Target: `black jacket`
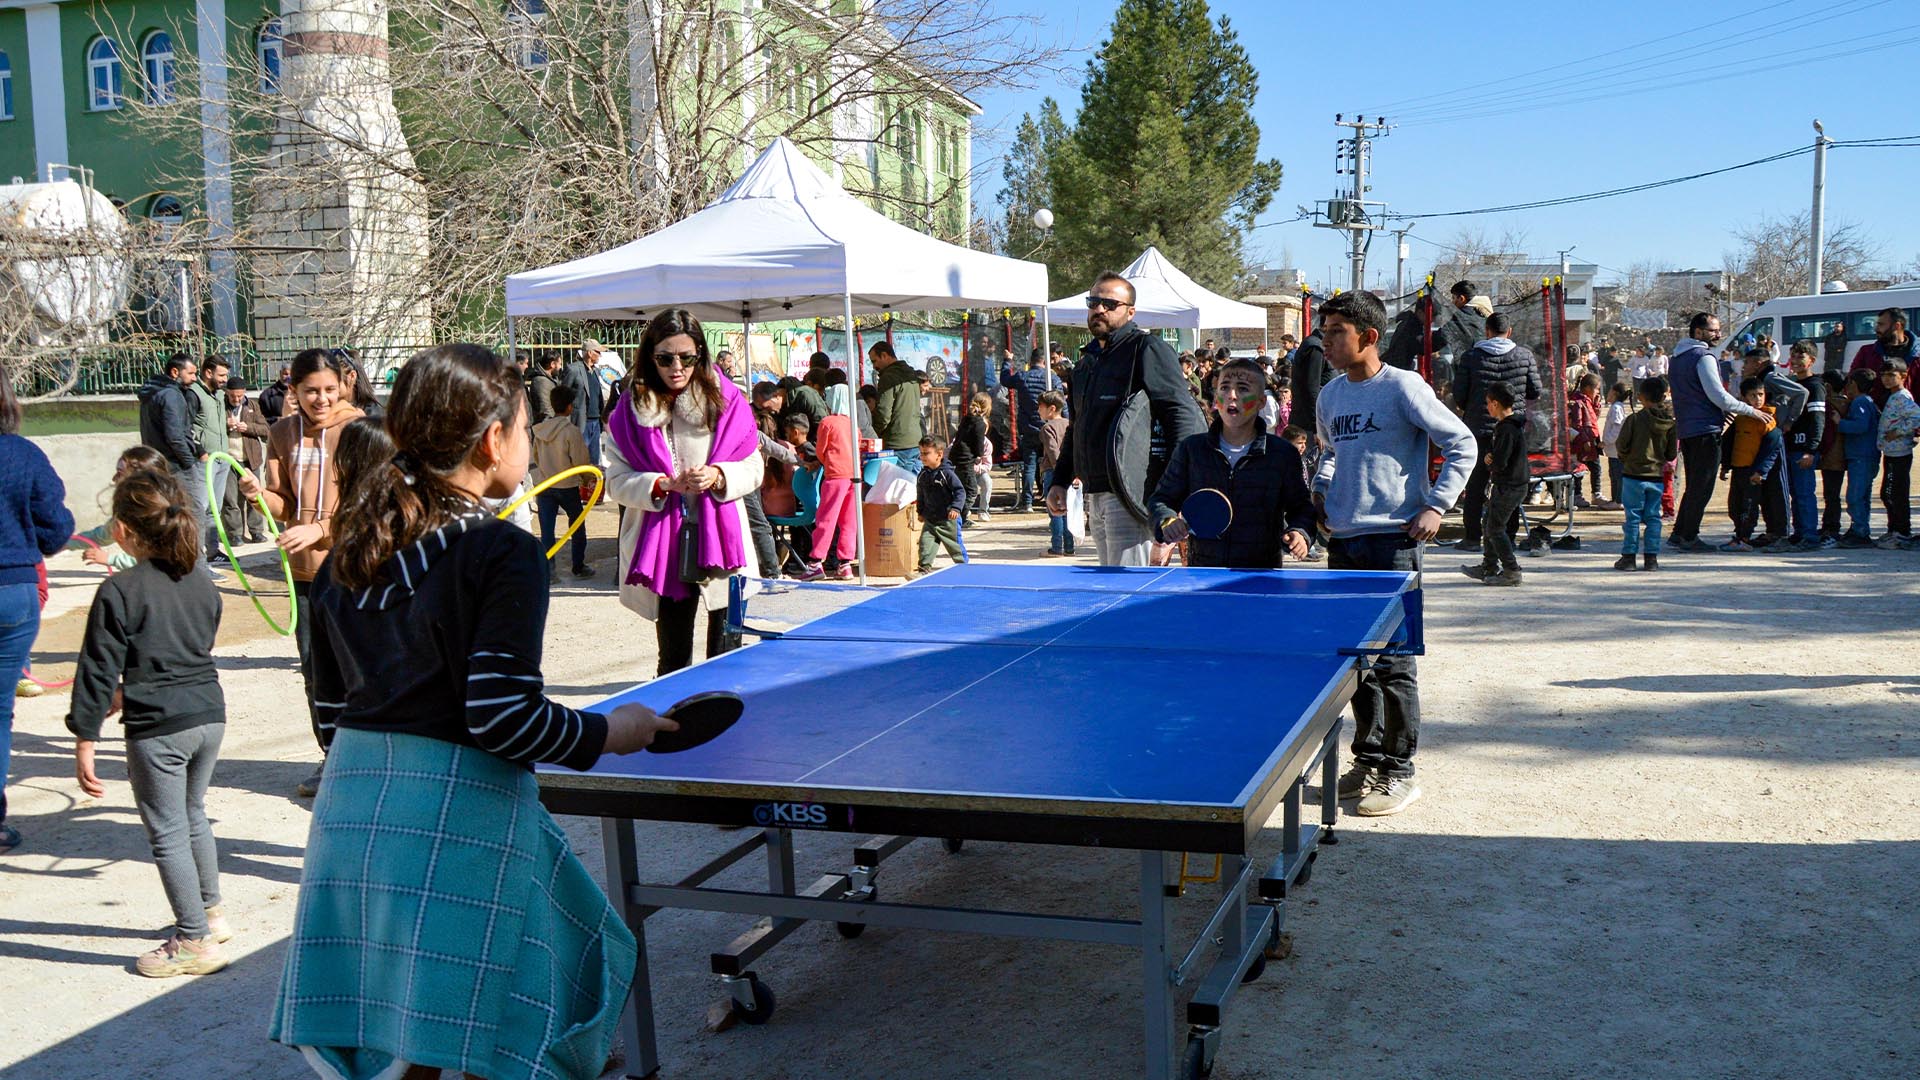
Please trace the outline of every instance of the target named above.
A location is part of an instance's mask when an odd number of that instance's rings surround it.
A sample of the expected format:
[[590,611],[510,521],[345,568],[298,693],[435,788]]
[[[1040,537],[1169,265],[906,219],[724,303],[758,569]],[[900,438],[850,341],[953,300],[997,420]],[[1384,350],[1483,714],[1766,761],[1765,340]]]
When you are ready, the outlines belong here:
[[917,479],[917,509],[923,523],[930,525],[947,523],[949,512],[963,509],[966,502],[966,492],[952,462],[944,459],[939,466],[923,469]]
[[1808,398],[1802,411],[1788,432],[1786,439],[1787,452],[1794,455],[1819,454],[1825,432],[1828,390],[1824,381],[1817,376],[1795,381],[1808,390]]
[[1310,441],[1316,431],[1318,394],[1328,380],[1329,372],[1320,335],[1316,332],[1308,336],[1295,350],[1291,371],[1292,409],[1289,424],[1309,433]]
[[954,470],[969,469],[984,455],[987,432],[986,420],[969,411],[959,423],[947,456]]
[[141,442],[160,452],[176,470],[196,469],[201,451],[194,429],[197,411],[186,390],[169,375],[163,373],[153,377],[139,389]]
[[1146,390],[1153,420],[1173,446],[1204,429],[1205,421],[1190,393],[1172,348],[1163,340],[1130,323],[1114,331],[1104,349],[1097,340],[1088,343],[1074,369],[1069,395],[1073,422],[1055,469],[1055,485],[1065,487],[1078,478],[1087,493],[1112,492],[1120,482],[1137,495],[1142,506],[1156,486],[1164,459],[1151,463],[1145,476],[1112,477],[1109,457],[1116,414],[1135,391]]
[[178,580],[144,559],[130,569],[107,578],[100,583],[89,612],[66,725],[77,738],[97,741],[116,689],[123,691],[122,721],[129,739],[147,738],[225,721],[225,701],[211,653],[223,611],[219,592],[198,562]]
[[1496,382],[1506,385],[1513,393],[1516,402],[1539,400],[1543,391],[1535,357],[1526,347],[1517,345],[1507,352],[1497,354],[1477,345],[1465,353],[1456,366],[1452,383],[1452,391],[1455,407],[1460,409],[1469,428],[1478,440],[1484,440],[1493,430],[1495,422],[1485,409],[1485,393]]
[[266,420],[271,423],[280,419],[284,412],[289,387],[285,380],[280,380],[261,391],[257,399],[262,413]]
[[1481,452],[1490,454],[1492,459],[1488,473],[1490,482],[1495,486],[1517,487],[1526,485],[1532,479],[1528,455],[1525,420],[1518,411],[1495,423],[1490,434],[1490,447]]
[[1264,422],[1257,422],[1256,434],[1245,456],[1231,468],[1218,443],[1221,426],[1217,421],[1209,430],[1185,439],[1175,448],[1152,499],[1151,513],[1157,538],[1162,525],[1176,516],[1189,494],[1210,487],[1226,494],[1234,514],[1225,535],[1212,541],[1193,536],[1189,545],[1190,565],[1266,570],[1280,565],[1283,535],[1292,528],[1311,536],[1315,518],[1300,455],[1291,444],[1265,431]]

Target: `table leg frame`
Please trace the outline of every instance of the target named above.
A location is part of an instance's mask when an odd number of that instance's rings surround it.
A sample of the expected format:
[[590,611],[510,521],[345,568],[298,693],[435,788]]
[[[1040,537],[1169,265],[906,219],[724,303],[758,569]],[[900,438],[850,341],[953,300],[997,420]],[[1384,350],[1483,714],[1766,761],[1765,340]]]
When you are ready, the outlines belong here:
[[[652,1078],[660,1067],[643,922],[654,913],[671,908],[766,916],[772,921],[749,930],[712,955],[712,967],[733,999],[751,1006],[751,965],[810,920],[1130,946],[1140,949],[1144,1075],[1151,1080],[1166,1080],[1184,1074],[1176,1060],[1175,988],[1185,985],[1209,946],[1217,952],[1186,1008],[1189,1044],[1200,1043],[1199,1055],[1210,1068],[1227,1008],[1239,987],[1257,975],[1281,938],[1287,895],[1307,882],[1319,843],[1334,843],[1339,724],[1335,724],[1313,759],[1292,782],[1283,801],[1283,851],[1263,874],[1244,855],[1234,859],[1221,877],[1221,892],[1214,910],[1191,950],[1178,960],[1170,944],[1172,903],[1166,888],[1172,854],[1160,851],[1139,852],[1138,921],[880,902],[872,884],[882,862],[912,842],[913,837],[875,837],[859,845],[849,872],[825,874],[805,889],[796,889],[792,831],[769,828],[749,837],[674,884],[650,884],[640,880],[633,821],[611,818],[602,821],[610,895],[639,944],[633,988],[620,1022],[630,1080]],[[721,889],[704,883],[762,846],[767,850],[767,892]],[[1320,823],[1303,825],[1304,790],[1317,765],[1320,769]]]

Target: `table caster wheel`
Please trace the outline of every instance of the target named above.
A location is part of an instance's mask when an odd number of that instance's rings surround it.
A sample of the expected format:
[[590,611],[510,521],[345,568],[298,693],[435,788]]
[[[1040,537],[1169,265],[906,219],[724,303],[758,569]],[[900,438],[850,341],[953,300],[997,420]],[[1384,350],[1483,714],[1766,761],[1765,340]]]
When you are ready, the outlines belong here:
[[1181,1080],[1200,1080],[1211,1075],[1213,1068],[1213,1062],[1207,1058],[1205,1042],[1199,1037],[1190,1037],[1178,1074]]
[[961,839],[947,838],[941,841],[943,847],[948,854],[957,854],[963,849],[963,842]]
[[1278,933],[1266,948],[1264,954],[1268,960],[1284,960],[1290,956],[1293,948],[1293,939],[1291,933]]
[[1256,955],[1253,962],[1242,978],[1242,984],[1249,984],[1259,979],[1264,972],[1267,962],[1264,952],[1260,955]]
[[748,981],[753,1004],[750,1008],[745,1006],[737,999],[731,1000],[731,1011],[740,1022],[758,1026],[767,1023],[776,1007],[775,994],[754,974],[749,972],[745,977]]

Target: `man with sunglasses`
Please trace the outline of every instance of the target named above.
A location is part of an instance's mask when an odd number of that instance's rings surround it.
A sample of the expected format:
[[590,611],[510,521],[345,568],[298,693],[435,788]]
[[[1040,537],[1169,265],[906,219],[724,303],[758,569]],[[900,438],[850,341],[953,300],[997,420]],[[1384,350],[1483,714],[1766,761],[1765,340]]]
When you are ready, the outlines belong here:
[[[1165,454],[1147,457],[1145,469],[1125,462],[1138,459],[1130,454],[1115,455],[1116,442],[1143,445],[1149,437],[1149,426],[1157,426],[1162,437],[1154,442],[1169,449],[1205,429],[1205,421],[1191,394],[1172,348],[1162,339],[1141,329],[1134,321],[1135,289],[1125,278],[1110,272],[1101,274],[1087,296],[1088,326],[1093,336],[1073,370],[1068,390],[1073,421],[1062,446],[1046,501],[1053,514],[1065,514],[1067,490],[1077,480],[1084,488],[1089,524],[1101,565],[1148,566],[1153,539],[1147,516],[1148,498],[1166,464]],[[1136,392],[1145,394],[1152,425],[1136,412],[1139,430],[1115,431],[1130,411],[1123,408]]]

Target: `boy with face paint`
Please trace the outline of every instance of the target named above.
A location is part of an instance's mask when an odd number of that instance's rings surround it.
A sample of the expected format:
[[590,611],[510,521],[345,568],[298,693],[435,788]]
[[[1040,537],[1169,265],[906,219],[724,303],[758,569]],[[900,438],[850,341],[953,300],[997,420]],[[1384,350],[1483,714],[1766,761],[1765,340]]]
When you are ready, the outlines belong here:
[[1314,517],[1299,451],[1277,434],[1269,433],[1260,414],[1265,401],[1265,373],[1251,359],[1230,360],[1216,372],[1211,404],[1214,417],[1207,431],[1188,437],[1176,447],[1149,505],[1158,540],[1173,544],[1191,536],[1180,510],[1191,493],[1212,487],[1225,494],[1232,508],[1232,519],[1224,535],[1211,539],[1191,537],[1189,565],[1252,569],[1276,569],[1285,555],[1304,560]]

